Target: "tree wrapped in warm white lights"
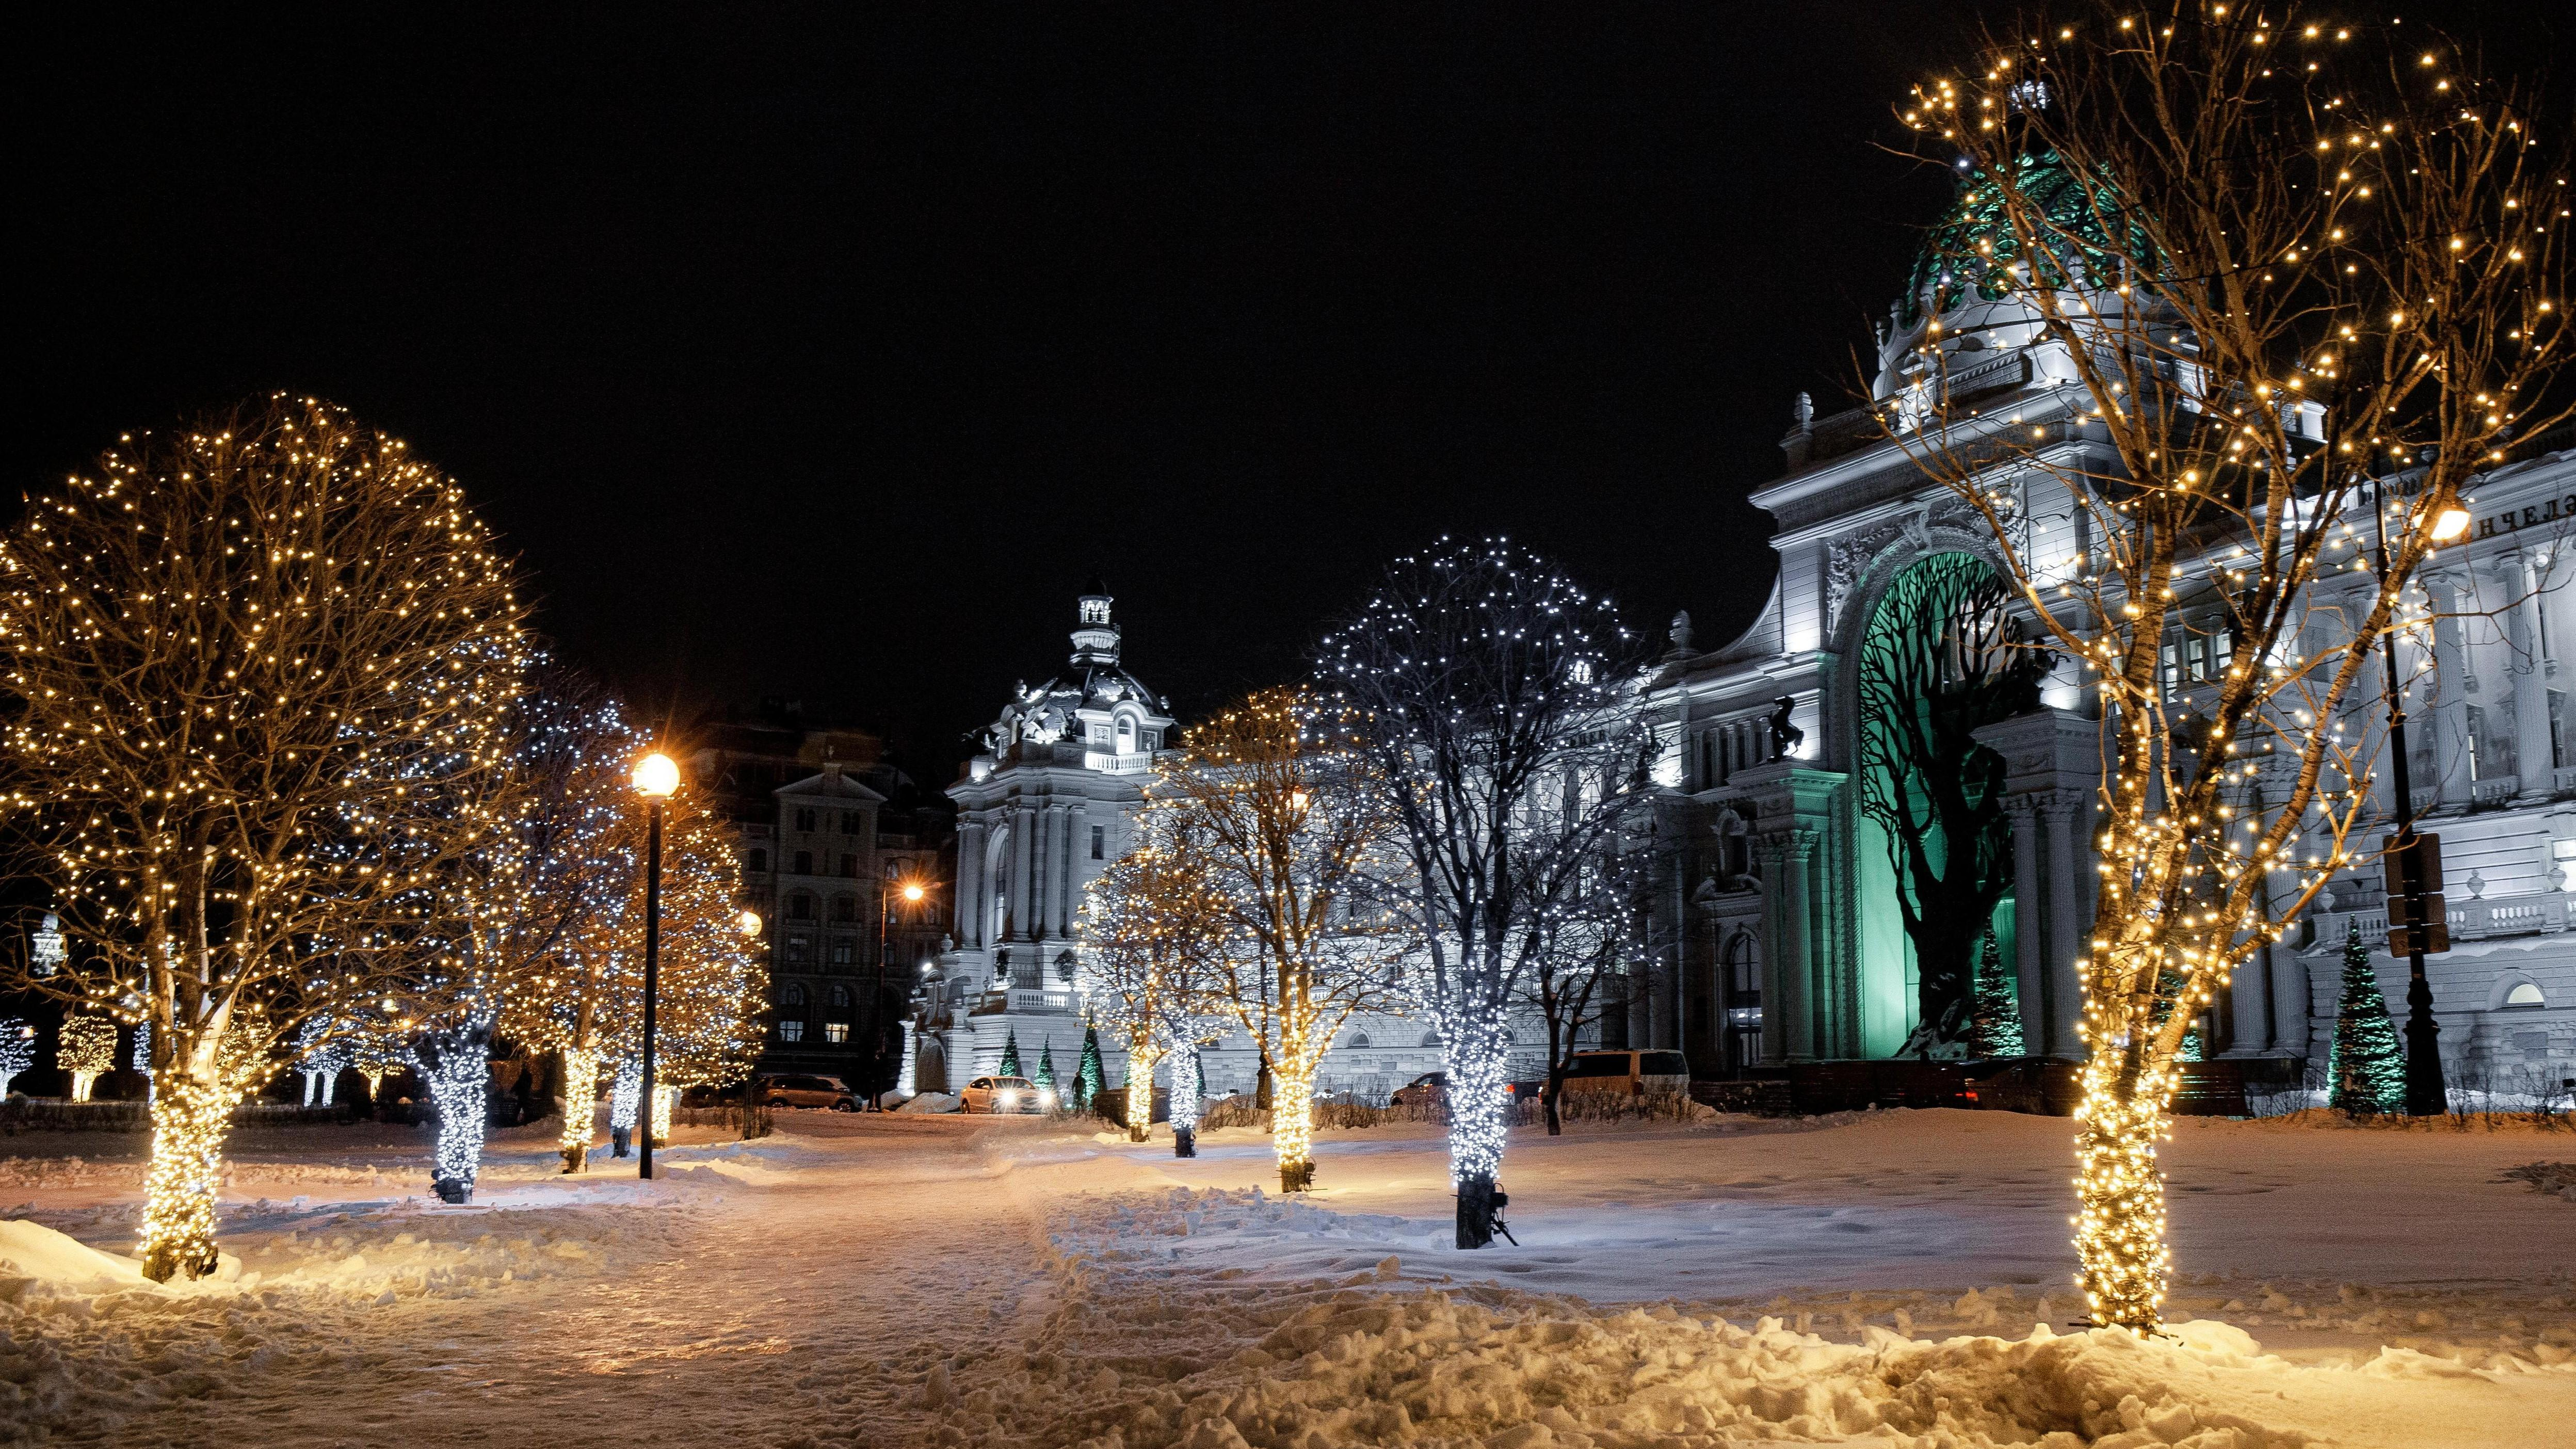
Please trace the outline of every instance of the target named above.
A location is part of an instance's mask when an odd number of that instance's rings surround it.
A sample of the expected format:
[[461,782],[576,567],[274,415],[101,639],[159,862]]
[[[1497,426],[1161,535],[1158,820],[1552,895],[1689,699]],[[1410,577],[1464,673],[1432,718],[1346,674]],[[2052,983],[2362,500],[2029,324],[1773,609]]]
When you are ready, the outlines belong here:
[[1181,754],[1160,767],[1147,810],[1171,812],[1150,831],[1184,853],[1209,909],[1192,950],[1203,951],[1210,991],[1250,1037],[1273,1075],[1272,1129],[1283,1192],[1311,1187],[1312,1092],[1315,1072],[1334,1036],[1354,1013],[1392,1000],[1405,934],[1371,903],[1393,865],[1386,800],[1341,713],[1300,690],[1270,688],[1190,729]]
[[1151,798],[1138,815],[1134,844],[1089,886],[1080,924],[1084,946],[1078,979],[1092,1023],[1118,1033],[1127,1050],[1126,1124],[1131,1141],[1145,1141],[1150,1131],[1152,1082],[1156,1064],[1175,1049],[1186,1055],[1218,1032],[1221,1009],[1208,968],[1215,943],[1225,935],[1225,905],[1187,834],[1188,809],[1177,796]]
[[1645,796],[1656,734],[1642,712],[1626,706],[1641,655],[1609,600],[1587,593],[1543,559],[1503,542],[1442,543],[1424,554],[1395,560],[1364,604],[1323,642],[1320,671],[1361,716],[1361,733],[1410,870],[1383,903],[1402,914],[1419,945],[1408,973],[1414,1013],[1427,1018],[1443,1040],[1452,1175],[1458,1191],[1456,1241],[1462,1249],[1490,1244],[1493,1196],[1503,1150],[1512,1012],[1538,972],[1600,956],[1593,971],[1618,958],[1625,901],[1586,893],[1586,882],[1605,871],[1622,822]]
[[25,1020],[14,1017],[0,1018],[0,1098],[7,1097],[10,1080],[31,1069],[35,1059],[36,1028]]
[[475,797],[481,777],[506,766],[497,727],[518,686],[524,648],[510,569],[452,481],[334,406],[280,395],[178,433],[129,435],[90,472],[40,492],[0,549],[0,662],[15,709],[0,737],[13,783],[12,816],[82,956],[24,985],[76,1005],[109,1006],[152,1025],[155,1129],[142,1242],[145,1270],[157,1280],[214,1269],[213,1201],[231,1107],[276,1068],[273,1049],[304,1020],[374,994],[377,935],[410,928],[425,889],[481,842],[491,822],[420,801]]
[[[684,1087],[722,1087],[744,1081],[756,1063],[765,1038],[767,975],[762,950],[742,921],[738,859],[730,825],[710,808],[703,793],[685,788],[665,803],[656,1048],[656,1085],[675,1093]],[[640,902],[633,917],[641,922]]]
[[[1931,236],[1876,393],[1886,431],[1976,519],[2039,636],[2087,670],[2103,716],[2102,883],[2081,982],[2087,1059],[2078,1128],[2080,1277],[2095,1321],[2153,1329],[2168,1280],[2163,1174],[2155,1156],[2186,1035],[2216,991],[2391,819],[2372,727],[2383,637],[2422,622],[2406,589],[2474,475],[2565,414],[2544,399],[2567,353],[2566,115],[2475,77],[2437,35],[2274,10],[2088,3],[1991,30],[1973,58],[1922,83],[1902,111],[1927,160],[1959,178],[1959,209]],[[2002,401],[1963,375],[2009,349],[2027,350],[2034,388]],[[2385,574],[2370,555],[2385,528]]]
[[106,1016],[72,1015],[63,1020],[57,1036],[56,1065],[69,1079],[68,1100],[75,1102],[89,1102],[96,1077],[114,1069],[114,1057],[118,1034],[115,1020]]

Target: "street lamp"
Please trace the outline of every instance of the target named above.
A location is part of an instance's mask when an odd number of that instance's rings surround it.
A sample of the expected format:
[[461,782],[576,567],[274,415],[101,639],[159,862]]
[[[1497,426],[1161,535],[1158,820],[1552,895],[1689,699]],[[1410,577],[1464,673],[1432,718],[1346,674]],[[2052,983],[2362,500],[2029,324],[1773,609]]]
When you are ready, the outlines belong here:
[[648,852],[645,927],[645,957],[639,1114],[641,1119],[639,1179],[653,1178],[653,1131],[656,1085],[655,1033],[657,1020],[659,908],[663,804],[680,786],[678,767],[668,756],[656,750],[636,763],[631,777],[634,787],[648,802]]
[[[867,1059],[871,1073],[875,1070],[883,1035],[878,1015],[882,1008],[884,992],[884,968],[888,947],[888,924],[892,899],[897,892],[880,889],[880,941],[872,977],[870,1001],[865,1019],[871,1038],[867,1047]],[[919,880],[907,880],[900,883],[899,894],[909,904],[916,904],[925,898],[927,889]],[[876,1103],[878,1094],[871,1079],[869,1100],[872,1107]]]
[[[2425,955],[2430,939],[2425,920],[2411,919],[2405,933],[2409,970],[2405,1105],[2407,1115],[2441,1115],[2448,1107]],[[2420,886],[2422,854],[2418,841],[2396,647],[2395,601],[2390,599],[2391,616],[2382,636],[2385,686],[2398,830],[2387,852],[2403,859]],[[2384,489],[2374,489],[2377,577],[2384,598],[2390,586],[2385,530],[2387,505]],[[2443,509],[2427,523],[2431,539],[2446,542],[2465,534],[2472,516],[2455,504]],[[2401,913],[2416,915],[2412,894]],[[2428,884],[2437,893],[2441,882],[2435,877]]]

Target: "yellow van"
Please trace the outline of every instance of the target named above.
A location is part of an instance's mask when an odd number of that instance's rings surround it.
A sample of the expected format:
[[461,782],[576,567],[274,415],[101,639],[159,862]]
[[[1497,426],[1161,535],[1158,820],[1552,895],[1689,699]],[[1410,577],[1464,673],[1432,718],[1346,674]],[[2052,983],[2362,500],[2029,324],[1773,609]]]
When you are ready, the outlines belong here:
[[1596,1093],[1631,1096],[1665,1092],[1686,1093],[1690,1083],[1687,1060],[1681,1052],[1666,1050],[1637,1051],[1588,1051],[1575,1054],[1562,1088],[1567,1093]]

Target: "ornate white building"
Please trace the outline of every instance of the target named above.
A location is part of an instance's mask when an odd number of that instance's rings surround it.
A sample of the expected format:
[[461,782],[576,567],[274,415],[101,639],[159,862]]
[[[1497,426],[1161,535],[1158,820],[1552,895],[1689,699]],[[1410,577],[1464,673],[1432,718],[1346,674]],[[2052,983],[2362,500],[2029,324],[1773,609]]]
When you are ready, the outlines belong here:
[[[1125,668],[1112,598],[1096,580],[1079,598],[1069,668],[1039,686],[1020,686],[949,793],[958,808],[958,863],[952,936],[921,984],[908,1069],[914,1090],[952,1090],[998,1069],[1007,1044],[1015,1042],[1023,1074],[1035,1075],[1042,1055],[1051,1058],[1059,1082],[1069,1082],[1078,1066],[1085,1032],[1079,915],[1087,886],[1129,847],[1132,823],[1158,759],[1177,742],[1168,703]],[[1318,1076],[1318,1089],[1375,1099],[1441,1064],[1439,1042],[1422,1027],[1390,1014],[1356,1016],[1339,1034]],[[1202,1051],[1210,1095],[1253,1090],[1259,1057],[1240,1030]],[[1108,1035],[1100,1042],[1107,1086],[1125,1083],[1124,1048]]]

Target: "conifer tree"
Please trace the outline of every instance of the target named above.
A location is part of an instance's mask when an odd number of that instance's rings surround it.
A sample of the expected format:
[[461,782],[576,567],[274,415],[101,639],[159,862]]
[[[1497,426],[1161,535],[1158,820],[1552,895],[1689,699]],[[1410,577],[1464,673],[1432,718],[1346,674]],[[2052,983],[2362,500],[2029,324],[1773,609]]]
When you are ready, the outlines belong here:
[[1006,1041],[997,1071],[998,1075],[1015,1077],[1023,1074],[1016,1039],[1015,1029],[1008,1029],[1006,1033]]
[[2404,1105],[2404,1055],[2373,969],[2372,954],[2355,921],[2349,923],[2343,962],[2342,987],[2328,1063],[2329,1106],[2349,1113],[2370,1114],[2401,1111]]
[[2023,1056],[2025,1047],[2014,980],[2003,964],[1995,933],[1989,930],[1983,940],[1977,966],[1973,995],[1972,1042],[1979,1057],[1990,1059]]
[[1055,1087],[1057,1079],[1052,1059],[1051,1042],[1042,1042],[1041,1057],[1033,1081],[1036,1086],[1042,1089],[1049,1089]]
[[1087,1025],[1075,1082],[1075,1108],[1086,1109],[1105,1087],[1105,1081],[1097,1028]]

